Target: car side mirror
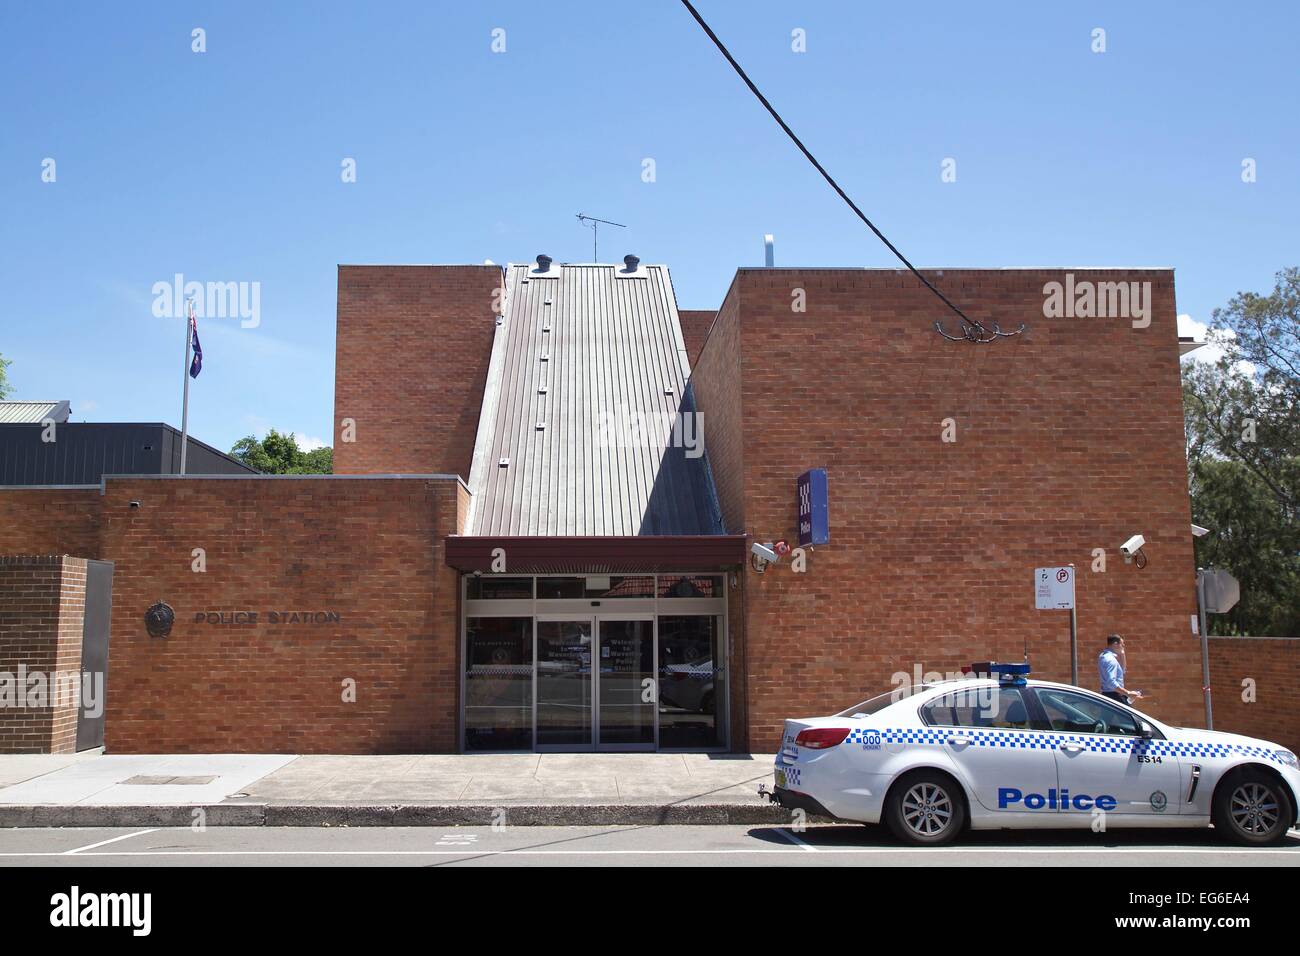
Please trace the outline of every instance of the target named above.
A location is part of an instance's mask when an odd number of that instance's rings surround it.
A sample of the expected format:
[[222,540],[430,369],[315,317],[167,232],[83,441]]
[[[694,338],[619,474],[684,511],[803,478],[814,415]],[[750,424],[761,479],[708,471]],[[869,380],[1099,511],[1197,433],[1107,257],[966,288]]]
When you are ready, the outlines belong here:
[[1152,738],[1155,732],[1153,727],[1148,721],[1142,721],[1140,724],[1140,729],[1141,737],[1148,739]]

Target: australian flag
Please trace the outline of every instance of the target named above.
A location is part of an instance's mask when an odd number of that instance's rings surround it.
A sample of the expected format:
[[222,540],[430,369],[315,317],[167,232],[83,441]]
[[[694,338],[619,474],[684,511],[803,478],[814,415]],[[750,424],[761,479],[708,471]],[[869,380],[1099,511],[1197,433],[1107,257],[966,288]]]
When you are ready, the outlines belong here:
[[202,368],[202,351],[197,330],[197,323],[191,307],[189,320],[192,343],[193,354],[189,372],[191,378],[197,378]]

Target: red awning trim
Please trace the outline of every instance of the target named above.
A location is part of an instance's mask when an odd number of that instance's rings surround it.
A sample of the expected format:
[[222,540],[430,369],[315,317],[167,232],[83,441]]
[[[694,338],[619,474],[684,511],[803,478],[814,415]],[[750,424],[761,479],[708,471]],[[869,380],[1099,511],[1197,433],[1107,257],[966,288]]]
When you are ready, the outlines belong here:
[[744,564],[747,544],[745,535],[710,535],[706,536],[579,536],[557,537],[516,536],[448,536],[445,540],[445,562],[459,571],[492,573],[494,550],[504,549],[506,573],[595,573],[701,571],[734,567]]

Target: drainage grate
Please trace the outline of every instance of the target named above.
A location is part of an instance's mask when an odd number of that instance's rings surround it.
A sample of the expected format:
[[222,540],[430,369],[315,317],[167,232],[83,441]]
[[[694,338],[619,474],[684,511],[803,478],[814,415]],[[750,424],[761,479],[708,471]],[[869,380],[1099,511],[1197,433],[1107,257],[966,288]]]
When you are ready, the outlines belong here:
[[217,775],[201,776],[173,776],[151,775],[138,775],[120,782],[124,785],[142,786],[165,785],[208,785],[217,779]]

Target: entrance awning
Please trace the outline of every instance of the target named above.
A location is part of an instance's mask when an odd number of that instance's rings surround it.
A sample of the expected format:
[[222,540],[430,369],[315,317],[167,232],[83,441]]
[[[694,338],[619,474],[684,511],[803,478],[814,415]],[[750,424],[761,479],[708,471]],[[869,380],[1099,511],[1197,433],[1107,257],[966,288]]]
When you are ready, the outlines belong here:
[[504,549],[506,573],[535,574],[701,571],[733,567],[744,564],[747,538],[743,535],[641,536],[448,536],[445,540],[445,562],[460,571],[492,573],[495,549]]

